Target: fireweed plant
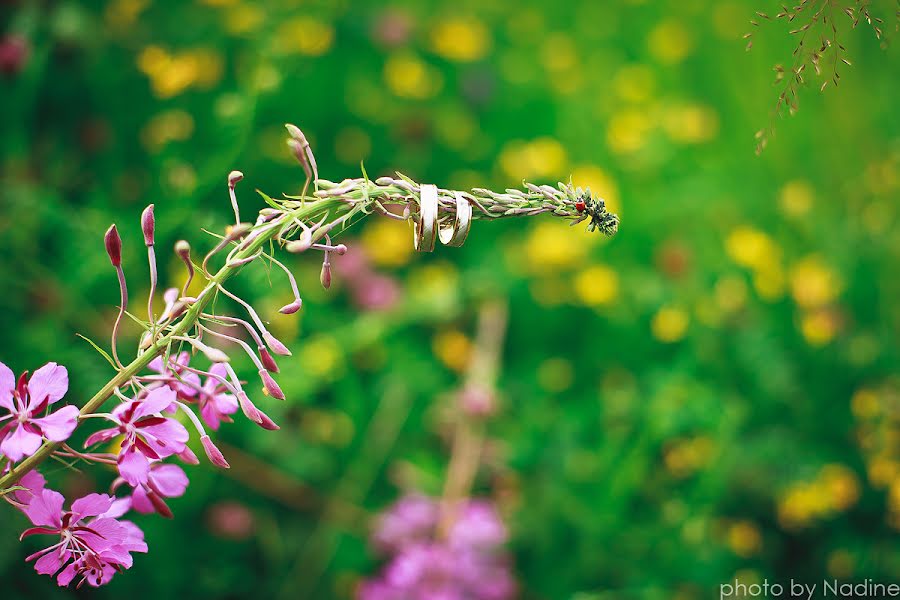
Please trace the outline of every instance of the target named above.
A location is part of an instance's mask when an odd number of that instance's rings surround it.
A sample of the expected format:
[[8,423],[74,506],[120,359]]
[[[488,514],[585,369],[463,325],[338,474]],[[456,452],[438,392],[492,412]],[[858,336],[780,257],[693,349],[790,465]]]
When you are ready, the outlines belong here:
[[[274,356],[290,356],[292,352],[267,329],[264,321],[251,304],[225,287],[229,279],[250,263],[264,262],[283,272],[295,298],[279,312],[294,314],[302,307],[298,286],[289,269],[273,255],[279,247],[290,253],[323,252],[320,284],[327,289],[332,282],[331,254],[344,254],[347,247],[332,241],[346,227],[371,214],[413,222],[413,244],[418,251],[432,251],[437,240],[451,246],[463,245],[473,221],[548,213],[612,236],[618,229],[618,217],[606,211],[604,201],[568,183],[551,186],[526,183],[524,190],[511,189],[501,193],[478,188],[465,192],[441,189],[403,176],[347,179],[337,183],[319,178],[315,158],[301,130],[288,124],[288,146],[307,174],[301,195],[274,199],[259,192],[267,204],[252,221],[242,221],[235,188],[244,176],[235,170],[226,179],[234,218],[212,249],[197,261],[188,242],[179,240],[174,249],[188,273],[184,287],[164,290],[162,307],[155,304],[157,285],[154,205],[143,210],[140,223],[149,263],[150,285],[145,318],[127,313],[128,291],[122,264],[122,242],[115,224],[108,229],[103,242],[120,286],[121,304],[111,332],[110,353],[93,344],[115,369],[115,375],[82,406],[55,407],[69,388],[67,368],[52,362],[16,378],[11,369],[0,362],[0,495],[32,521],[20,538],[39,535],[48,540],[45,548],[27,557],[38,573],[56,577],[58,585],[103,585],[116,573],[132,566],[132,553],[148,551],[141,529],[120,517],[131,511],[173,516],[165,500],[185,493],[189,478],[173,459],[192,466],[200,461],[187,444],[195,433],[210,463],[228,469],[228,462],[209,435],[239,412],[265,430],[280,428],[251,399],[246,384],[232,368],[225,346],[246,353],[255,366],[263,395],[282,401],[286,398],[273,376],[279,369]],[[119,472],[108,494],[92,493],[68,504],[60,492],[49,489],[38,469],[49,458],[113,466]],[[120,352],[119,335],[126,315],[143,329],[133,358]],[[66,443],[77,427],[98,425],[80,450]],[[206,282],[196,297],[187,294],[194,277]],[[232,313],[223,312],[226,303],[237,309]]]

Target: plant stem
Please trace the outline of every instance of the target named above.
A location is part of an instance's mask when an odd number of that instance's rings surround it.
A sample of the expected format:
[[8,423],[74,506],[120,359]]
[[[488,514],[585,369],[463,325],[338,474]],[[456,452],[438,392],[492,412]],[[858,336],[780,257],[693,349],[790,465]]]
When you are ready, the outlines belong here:
[[[165,335],[155,341],[129,364],[120,370],[82,407],[80,414],[81,418],[98,411],[115,390],[124,385],[145,368],[155,358],[164,352],[174,338],[184,335],[195,325],[204,309],[213,298],[218,287],[240,270],[241,266],[233,267],[224,266],[211,277],[195,303],[188,309],[182,319]],[[58,443],[47,441],[35,453],[24,460],[0,478],[0,490],[6,489],[18,482],[22,477],[45,461],[59,447]],[[343,202],[332,200],[320,200],[309,203],[304,207],[291,212],[293,216],[300,219],[311,219],[326,213],[332,208],[346,206]],[[251,255],[275,237],[281,229],[275,226],[264,232],[243,250],[237,253],[236,258],[240,259]]]

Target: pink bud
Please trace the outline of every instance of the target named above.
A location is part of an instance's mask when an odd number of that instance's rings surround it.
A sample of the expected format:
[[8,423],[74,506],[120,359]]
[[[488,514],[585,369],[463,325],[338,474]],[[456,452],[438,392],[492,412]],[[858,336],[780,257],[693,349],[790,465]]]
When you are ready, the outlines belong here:
[[214,444],[208,435],[203,435],[201,438],[201,443],[210,461],[215,465],[221,468],[228,469],[230,466],[219,449]]
[[158,494],[152,490],[146,490],[146,494],[157,513],[163,517],[171,520],[174,516],[171,510],[168,506]]
[[284,400],[285,396],[283,392],[275,381],[266,370],[260,370],[259,374],[263,383],[264,388],[268,395],[280,400]]
[[302,306],[302,300],[298,299],[293,302],[282,307],[279,311],[282,314],[293,314],[300,310]]
[[279,369],[277,364],[271,355],[265,347],[259,346],[258,351],[262,363],[266,370],[272,373],[278,373]]
[[258,412],[261,418],[261,422],[259,424],[261,427],[267,430],[274,431],[281,429],[271,418],[261,411]]
[[245,392],[239,389],[237,394],[240,407],[245,416],[252,421],[258,424],[263,424],[262,414],[248,398]]
[[340,256],[343,256],[347,251],[347,246],[344,244],[339,244],[334,248],[334,252]]
[[143,210],[141,217],[141,226],[146,246],[153,246],[154,244],[155,216],[154,218],[154,205],[150,204]]
[[470,385],[461,391],[458,400],[460,407],[464,413],[472,417],[486,417],[495,413],[497,409],[497,404],[495,394],[490,390],[482,386]]
[[199,465],[199,460],[195,454],[186,446],[184,450],[177,454],[178,458],[186,464],[193,465]]
[[284,356],[291,356],[292,354],[288,348],[268,331],[264,331],[262,335],[263,339],[268,347],[276,354]]
[[329,289],[332,281],[332,276],[330,263],[324,261],[320,275],[320,283],[324,289]]
[[113,224],[107,231],[104,238],[105,247],[113,266],[118,268],[121,264],[121,239],[117,231],[115,224]]
[[233,187],[240,181],[244,178],[243,173],[235,170],[229,173],[228,180],[228,185]]

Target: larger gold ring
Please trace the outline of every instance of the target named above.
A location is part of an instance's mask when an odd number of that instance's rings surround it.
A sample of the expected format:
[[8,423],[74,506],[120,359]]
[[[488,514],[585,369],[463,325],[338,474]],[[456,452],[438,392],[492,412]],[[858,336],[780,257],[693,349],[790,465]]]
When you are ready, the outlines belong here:
[[454,196],[456,201],[456,209],[454,222],[452,224],[439,227],[439,238],[442,243],[449,246],[456,247],[462,246],[466,240],[471,224],[473,211],[472,206],[468,200],[464,198],[460,192],[454,192]]
[[438,196],[437,187],[432,184],[421,184],[420,189],[420,202],[418,219],[414,223],[414,248],[420,252],[430,252],[434,250],[437,231],[438,203]]

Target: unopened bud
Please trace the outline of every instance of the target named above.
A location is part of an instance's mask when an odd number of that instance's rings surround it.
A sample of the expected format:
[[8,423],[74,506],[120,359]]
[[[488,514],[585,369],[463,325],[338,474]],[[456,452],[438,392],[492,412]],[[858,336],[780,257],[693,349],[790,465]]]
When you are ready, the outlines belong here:
[[279,355],[286,356],[291,356],[292,354],[290,350],[279,340],[272,335],[269,331],[264,331],[262,335],[263,339],[268,347],[274,352]]
[[305,169],[309,169],[309,165],[304,146],[302,143],[293,138],[287,140],[287,144],[295,158]]
[[322,269],[320,275],[320,283],[324,289],[329,289],[332,281],[332,276],[331,267],[329,262],[323,262]]
[[282,314],[293,314],[299,311],[302,306],[302,302],[299,298],[293,302],[282,307],[279,311]]
[[199,465],[199,460],[190,448],[186,446],[182,452],[176,453],[179,459],[186,464],[193,465]]
[[212,463],[217,466],[224,469],[230,468],[230,466],[219,449],[214,444],[208,435],[203,435],[201,438],[201,443],[207,456]]
[[264,386],[264,391],[269,395],[280,400],[284,400],[285,396],[283,392],[275,381],[265,369],[259,371],[259,374]]
[[105,247],[112,264],[115,268],[121,266],[121,239],[119,235],[115,224],[113,224],[107,231],[104,238]]
[[189,243],[184,240],[180,240],[175,244],[174,249],[175,253],[184,261],[190,261],[190,252],[191,248]]
[[253,225],[249,223],[240,223],[235,225],[226,227],[225,234],[228,242],[236,241],[248,233],[252,229]]
[[243,173],[235,170],[229,173],[228,178],[228,185],[233,187],[240,181],[244,178]]
[[261,420],[258,424],[263,428],[267,430],[274,431],[281,429],[273,420],[264,413],[258,410]]
[[292,138],[300,142],[306,142],[305,136],[300,129],[296,126],[288,123],[289,124],[285,124],[285,127],[291,137]]
[[272,373],[279,373],[279,368],[277,364],[269,352],[265,347],[259,346],[258,351],[262,363],[266,370]]
[[141,217],[141,226],[146,246],[154,246],[155,217],[154,216],[154,205],[150,204],[143,210]]
[[312,245],[312,232],[308,229],[304,229],[296,240],[289,241],[285,247],[288,252],[295,253],[302,253],[309,249]]
[[156,512],[161,516],[168,519],[172,519],[174,516],[171,510],[161,497],[153,490],[146,490],[146,495]]

